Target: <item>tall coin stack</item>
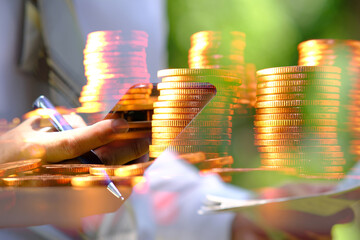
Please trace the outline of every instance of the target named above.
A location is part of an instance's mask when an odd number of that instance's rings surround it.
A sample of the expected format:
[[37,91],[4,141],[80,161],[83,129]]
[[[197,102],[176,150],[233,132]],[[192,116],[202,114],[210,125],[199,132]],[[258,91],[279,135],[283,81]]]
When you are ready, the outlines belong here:
[[150,147],[150,157],[156,158],[166,149],[180,153],[188,153],[202,151],[207,155],[207,158],[214,158],[228,155],[229,147],[231,141],[233,106],[236,102],[236,98],[237,89],[241,83],[240,75],[236,72],[227,70],[213,69],[167,69],[158,71],[158,76],[163,81],[157,85],[160,94],[157,102],[154,103],[154,111],[152,123],[152,144]]
[[[360,41],[354,40],[317,39],[305,41],[298,45],[299,57],[299,65],[312,65],[314,66],[319,65],[336,66],[342,68],[342,81],[340,99],[341,101],[339,119],[339,129],[340,139],[343,143],[343,150],[347,156],[349,152],[353,151],[353,153],[360,157],[360,126],[359,122],[360,110],[360,104],[358,95],[360,91],[360,79],[359,75],[360,67]],[[348,149],[349,144],[352,139],[352,150]]]
[[227,69],[232,70],[244,75],[242,84],[238,89],[238,103],[233,107],[240,113],[246,113],[246,108],[254,101],[250,101],[250,96],[256,94],[256,82],[252,81],[252,83],[245,81],[248,79],[250,81],[255,79],[255,71],[252,72],[253,76],[250,75],[254,65],[249,65],[249,67],[246,71],[245,67],[244,50],[246,45],[244,33],[235,31],[231,32],[205,31],[202,31],[193,34],[191,37],[191,46],[189,50],[188,63],[190,68],[204,68]]
[[[87,39],[86,46],[84,50],[84,60],[85,74],[87,78],[87,85],[83,87],[79,100],[82,104],[78,111],[89,113],[99,112],[111,109],[121,98],[119,104],[124,105],[153,104],[149,100],[152,86],[149,82],[150,75],[147,70],[146,57],[146,48],[148,44],[148,34],[142,31],[132,31],[128,32],[120,31],[98,31],[88,34]],[[148,91],[144,90],[145,94],[140,94],[139,90],[133,91],[126,91],[130,88],[137,84],[141,85],[135,88],[151,89]]]
[[258,82],[257,91],[256,114],[254,123],[255,129],[255,142],[261,155],[261,162],[263,167],[275,169],[289,169],[294,170],[300,175],[310,177],[330,178],[342,176],[345,160],[337,139],[337,118],[340,102],[341,69],[337,67],[305,66],[289,66],[265,69],[257,71],[257,78]]

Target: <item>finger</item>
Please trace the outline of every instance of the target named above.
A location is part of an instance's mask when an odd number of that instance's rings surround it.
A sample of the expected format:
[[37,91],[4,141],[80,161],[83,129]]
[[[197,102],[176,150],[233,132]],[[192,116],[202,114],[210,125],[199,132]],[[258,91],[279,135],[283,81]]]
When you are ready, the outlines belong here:
[[51,122],[49,118],[44,117],[37,115],[39,116],[34,116],[28,119],[23,122],[23,127],[27,127],[27,128],[31,127],[31,130],[39,130],[43,128],[47,128],[49,127],[53,129],[54,132],[56,130],[52,123]]
[[63,132],[47,133],[47,138],[45,143],[47,147],[46,154],[46,160],[50,162],[54,162],[72,158],[79,156],[91,150],[108,143],[114,140],[116,134],[125,132],[128,130],[128,126],[127,122],[123,119],[114,119],[110,120],[104,120],[87,127],[83,127]]
[[23,128],[27,128],[31,127],[32,129],[36,129],[40,128],[40,122],[42,118],[41,116],[33,116],[23,121],[18,127]]
[[77,114],[73,113],[72,114],[64,115],[63,116],[68,123],[74,128],[84,127],[87,126],[87,125],[81,116]]
[[40,129],[37,131],[44,132],[52,132],[56,130],[54,127],[45,127]]

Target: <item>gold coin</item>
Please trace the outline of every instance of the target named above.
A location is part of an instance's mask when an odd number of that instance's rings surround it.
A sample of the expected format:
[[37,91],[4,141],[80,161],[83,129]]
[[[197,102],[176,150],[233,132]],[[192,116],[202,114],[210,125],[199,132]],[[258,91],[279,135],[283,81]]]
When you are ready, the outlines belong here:
[[[256,114],[274,114],[293,113],[303,113],[305,112],[305,108],[303,107],[285,107],[281,108],[261,108],[256,109]],[[316,112],[321,113],[335,113],[339,112],[339,107],[318,107],[317,105],[316,110]]]
[[298,173],[297,168],[284,166],[273,166],[263,165],[262,164],[261,169],[263,169],[267,171],[274,171],[279,172],[277,171],[283,172],[290,175],[296,175],[297,177]]
[[100,186],[104,186],[106,187],[109,183],[110,180],[115,186],[120,186],[124,187],[125,186],[132,187],[136,185],[137,183],[145,181],[143,176],[117,177],[119,176],[78,176],[80,177],[75,177],[71,179],[71,185],[74,187],[85,187]]
[[339,180],[344,178],[345,174],[342,172],[338,172],[340,173],[298,173],[297,175],[300,177],[310,179],[334,179]]
[[204,169],[219,168],[224,166],[225,165],[229,165],[233,164],[234,161],[232,156],[227,156],[225,157],[221,157],[217,158],[207,159],[201,162],[196,165],[199,169]]
[[[209,128],[189,127],[185,127],[187,128],[181,127],[152,127],[152,132],[155,133],[179,133],[183,134],[194,133],[199,133],[200,135],[199,134],[200,137],[203,136],[219,134],[228,134],[232,133],[232,129],[230,128]],[[180,134],[179,137],[181,137]]]
[[254,126],[257,127],[267,127],[286,126],[308,125],[323,126],[337,126],[337,120],[325,119],[290,119],[288,120],[274,120],[258,121],[254,121]]
[[96,167],[91,167],[90,170],[90,174],[100,176],[107,176],[105,175],[112,176],[138,176],[143,175],[144,172],[146,168],[150,166],[153,162],[154,161],[148,161],[150,162],[141,163],[126,165],[115,165]]
[[129,100],[119,100],[117,103],[117,105],[129,105],[146,104],[151,104],[154,102],[150,99],[131,99]]
[[201,113],[200,114],[213,114],[228,115],[232,115],[234,114],[234,110],[226,109],[218,109],[212,108],[214,109],[205,108],[207,109],[197,108],[155,108],[154,110],[154,114],[198,114],[200,111]]
[[202,101],[206,100],[208,101],[212,99],[215,95],[213,94],[205,94],[203,95],[167,95],[161,96],[163,95],[158,96],[158,101],[180,101],[178,100],[184,101],[182,100],[191,101]]
[[232,127],[232,123],[228,121],[214,121],[208,120],[210,121],[201,120],[193,122],[190,120],[153,120],[152,122],[152,126],[155,127],[185,127],[189,125],[190,124],[190,126],[203,127]]
[[256,133],[261,134],[280,133],[299,133],[316,132],[320,132],[322,133],[327,132],[331,132],[336,133],[337,131],[337,127],[321,126],[276,126],[274,127],[258,127],[254,128],[255,132]]
[[88,84],[90,83],[94,84],[94,83],[103,85],[101,84],[104,83],[100,81],[108,81],[112,79],[132,78],[138,78],[149,79],[150,75],[149,73],[145,72],[138,73],[132,72],[123,72],[125,73],[107,74],[95,74],[85,76],[87,77]]
[[1,163],[0,166],[0,176],[5,176],[21,172],[29,171],[30,170],[35,169],[41,166],[41,159],[31,159],[29,160],[22,160],[4,163]]
[[321,60],[305,61],[301,59],[299,59],[298,64],[300,64],[304,66],[311,66],[318,65],[318,66],[322,65],[326,65],[330,66],[340,64],[336,62],[338,61],[333,60],[327,60],[325,59]]
[[158,101],[210,101],[223,102],[227,102],[236,103],[238,99],[229,97],[221,96],[216,96],[212,94],[213,95],[169,95],[161,96],[161,94],[158,98]]
[[158,90],[169,89],[184,89],[182,88],[189,89],[203,89],[201,88],[207,89],[211,89],[216,87],[214,85],[209,83],[195,82],[167,82],[165,83],[158,83],[157,88]]
[[255,145],[260,146],[295,146],[299,145],[306,146],[311,145],[309,146],[324,145],[334,145],[338,144],[338,143],[337,139],[284,139],[270,140],[256,139],[255,141]]
[[320,80],[321,79],[341,79],[341,74],[327,73],[296,73],[292,74],[288,74],[270,75],[256,77],[259,82],[274,81],[290,80],[303,79],[301,80],[309,79],[313,80],[314,79]]
[[201,120],[208,119],[206,120],[210,119],[213,121],[231,121],[233,117],[229,116],[223,115],[219,115],[199,114],[153,114],[152,117],[153,120],[171,120],[169,119],[178,120],[191,120],[195,118],[196,119],[203,119]]
[[298,50],[305,49],[323,48],[332,48],[338,46],[351,46],[356,48],[360,48],[360,41],[354,40],[350,40],[330,39],[310,39],[312,40],[307,40],[302,42],[299,44],[298,45]]
[[306,105],[314,105],[314,107],[321,106],[340,106],[340,101],[338,100],[280,100],[278,101],[271,101],[257,102],[255,105],[256,108],[269,108],[288,107],[300,107]]
[[84,68],[84,72],[85,76],[89,76],[105,74],[113,74],[127,72],[146,72],[146,67],[132,67],[126,66],[128,67],[122,67],[106,68],[102,68],[88,67]]
[[[219,39],[213,39],[204,38],[191,41],[191,47],[189,50],[189,60],[193,59],[197,59],[196,56],[199,56],[204,58],[208,58],[221,60],[223,58],[227,56],[231,56],[235,55],[239,58],[231,58],[234,59],[244,59],[244,49],[246,45],[244,41],[234,40],[225,44],[223,40]],[[224,45],[229,45],[225,49]]]
[[81,95],[82,95],[79,99],[80,102],[97,101],[101,101],[118,99],[123,100],[138,100],[149,99],[151,95],[147,94],[129,94],[121,95],[119,92],[117,95],[111,94],[100,95],[99,93],[91,93],[82,91]]
[[161,102],[154,102],[153,104],[154,108],[197,108],[206,106],[208,107],[221,108],[225,108],[225,109],[233,107],[231,103],[220,102],[212,101],[211,100],[208,104],[208,101],[163,101]]
[[288,86],[286,87],[279,87],[265,88],[257,89],[257,95],[275,94],[292,93],[303,93],[307,91],[311,90],[317,93],[319,92],[322,93],[340,93],[340,89],[339,87],[327,86]]
[[200,31],[191,35],[190,39],[192,40],[190,41],[196,41],[200,38],[201,42],[205,40],[202,39],[218,39],[216,38],[223,39],[229,39],[231,36],[231,39],[238,39],[244,41],[245,41],[246,34],[242,32],[236,31],[225,32],[219,31]]
[[264,140],[271,140],[290,139],[307,139],[312,137],[313,138],[325,138],[336,139],[338,135],[337,133],[325,132],[310,132],[306,133],[300,132],[302,133],[279,133],[259,134],[255,134],[255,139]]
[[[336,54],[323,54],[321,53],[316,55],[314,54],[303,54],[305,53],[301,54],[301,58],[299,55],[299,60],[306,62],[323,61],[335,61],[335,62],[340,60],[338,55]],[[348,64],[352,62],[358,63],[359,61],[359,55],[355,56],[354,54],[350,53],[346,55],[341,54],[342,56],[340,57],[344,58],[346,56],[348,61],[346,63]]]
[[341,85],[341,81],[339,80],[329,80],[318,79],[314,80],[291,80],[273,81],[261,82],[257,84],[257,88],[259,89],[266,88],[283,87],[294,86],[334,86],[340,87]]
[[215,146],[224,145],[229,145],[231,144],[231,140],[213,140],[203,139],[199,140],[189,139],[170,139],[172,140],[166,139],[157,139],[153,138],[152,140],[152,144],[155,145],[162,145],[166,146],[170,145],[175,146],[183,146],[192,145],[197,146],[202,145]]
[[[160,96],[169,95],[198,95],[213,94],[214,96],[218,94],[217,93],[216,89],[209,88],[207,89],[172,89],[160,90]],[[234,92],[230,91],[223,91],[229,94],[231,97],[231,94]]]
[[281,67],[269,68],[263,69],[256,72],[257,76],[272,75],[280,74],[295,73],[318,73],[316,72],[323,73],[341,73],[341,68],[332,66],[283,66],[285,67]]
[[238,70],[243,70],[240,72],[244,72],[244,68],[245,60],[244,53],[243,49],[232,49],[231,51],[227,51],[219,52],[219,50],[213,49],[200,49],[191,48],[188,52],[188,62],[190,67],[191,68],[197,68],[190,65],[194,65],[198,64],[205,65],[209,65],[209,69],[213,65],[222,65],[225,67],[222,69],[230,69],[227,67],[232,66],[232,67],[239,66]]
[[204,95],[211,94],[215,96],[219,96],[230,97],[234,98],[235,97],[240,97],[242,93],[239,93],[239,87],[236,89],[231,90],[223,89],[171,89],[159,90],[160,94],[160,96],[173,95]]
[[200,137],[211,140],[231,140],[231,134],[225,134],[227,133],[221,134],[210,134],[202,135],[204,134],[199,135],[198,133],[193,133],[185,132],[180,135],[179,133],[164,132],[164,133],[153,132],[152,134],[152,138],[169,139],[173,139],[177,138],[182,139],[195,139]]
[[346,160],[345,159],[341,160],[329,160],[323,161],[325,160],[317,161],[315,162],[308,159],[282,159],[262,159],[261,162],[262,165],[279,166],[300,166],[305,167],[303,166],[320,165],[324,165],[331,166],[338,165],[342,165],[346,164]]
[[193,164],[204,161],[206,158],[206,154],[203,152],[194,152],[196,153],[191,153],[181,154],[177,156],[177,158],[182,159],[192,164]]
[[164,77],[162,78],[162,82],[202,82],[217,83],[222,82],[220,83],[234,84],[239,85],[242,83],[241,78],[230,77],[212,76],[173,76],[169,77]]
[[16,177],[8,177],[2,178],[2,180],[3,184],[7,186],[18,187],[40,187],[61,186],[65,186],[70,185],[71,179],[75,176],[65,175],[53,175],[45,174],[43,175],[28,176]]
[[102,97],[103,96],[97,95],[94,96],[84,95],[84,92],[80,98],[79,96],[79,101],[80,103],[87,102],[95,102],[106,101],[110,99],[110,100],[114,99],[118,99],[122,96],[118,95],[110,95]]
[[[152,100],[148,102],[150,103],[144,104],[135,104],[137,105],[129,104],[131,105],[116,104],[112,110],[114,112],[120,112],[137,111],[152,111],[153,109],[153,100]],[[103,109],[102,111],[106,110],[107,109]]]
[[194,69],[185,68],[181,69],[168,69],[160,70],[156,73],[159,78],[173,76],[217,76],[242,77],[240,73],[239,75],[236,71],[225,70],[221,69]]
[[342,152],[327,152],[305,153],[301,152],[297,153],[292,153],[286,152],[288,153],[282,152],[271,152],[267,153],[263,153],[259,156],[263,159],[290,159],[305,158],[309,158],[316,159],[320,157],[321,158],[337,159],[340,158],[340,160],[344,157],[344,153]]
[[297,153],[304,152],[308,153],[317,152],[339,152],[341,151],[341,147],[336,145],[334,146],[329,146],[325,145],[323,146],[262,146],[257,148],[259,152],[264,153],[266,152],[271,153],[277,153],[284,152],[282,153],[291,152]]
[[313,96],[309,94],[299,93],[297,94],[277,94],[265,95],[257,96],[256,99],[258,102],[267,101],[286,100],[298,100],[309,99],[307,100],[314,99],[322,99],[339,100],[340,98],[340,94],[333,94],[321,93],[317,93],[316,96]]
[[104,165],[90,164],[47,164],[41,166],[43,171],[50,174],[84,174],[89,173],[89,169],[92,167],[100,167]]
[[335,172],[333,173],[339,172],[343,172],[343,167],[341,166],[317,166],[316,165],[315,170],[310,167],[298,167],[299,173],[317,173],[315,172],[321,173],[325,173],[330,172],[328,173]]
[[98,43],[100,39],[101,40],[106,41],[110,38],[111,39],[128,39],[128,38],[132,39],[136,39],[145,40],[148,38],[148,34],[147,33],[143,31],[133,30],[128,34],[120,30],[112,31],[113,30],[109,31],[104,30],[106,31],[96,31],[89,33],[87,37],[87,41],[91,41],[92,40]]
[[228,146],[209,146],[205,145],[191,146],[175,146],[157,145],[149,145],[149,151],[152,152],[161,152],[166,150],[171,151],[173,151],[181,153],[192,153],[202,151],[206,153],[208,152],[212,153],[223,152],[228,150]]
[[132,88],[128,89],[126,94],[151,94],[152,90],[152,86],[150,89],[150,87],[148,88]]
[[121,99],[127,100],[132,99],[148,99],[150,96],[150,94],[124,94]]
[[[220,153],[204,153],[207,159],[208,158],[216,158],[222,156],[226,156],[229,154],[226,152],[222,152]],[[149,152],[149,157],[152,158],[156,158],[160,156],[163,152],[163,151],[159,152]],[[190,154],[196,154],[194,153],[186,153],[178,155],[179,156]],[[192,163],[191,160],[190,163]]]
[[255,115],[255,120],[257,121],[272,120],[276,120],[295,119],[305,119],[303,118],[310,119],[335,119],[337,118],[337,114],[323,113],[306,114],[302,113],[286,113],[284,114],[265,114]]

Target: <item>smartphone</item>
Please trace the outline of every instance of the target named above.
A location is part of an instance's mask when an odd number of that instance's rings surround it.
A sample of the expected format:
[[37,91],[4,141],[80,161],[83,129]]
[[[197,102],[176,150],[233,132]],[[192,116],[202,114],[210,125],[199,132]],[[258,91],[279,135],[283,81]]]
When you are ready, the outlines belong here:
[[[49,109],[49,117],[51,122],[58,131],[65,131],[73,129],[71,126],[65,119],[56,109],[52,103],[45,96],[41,95],[34,101],[33,106],[34,109],[41,108],[45,109]],[[81,163],[86,164],[103,164],[103,163],[93,150],[92,150],[76,158],[80,159]]]

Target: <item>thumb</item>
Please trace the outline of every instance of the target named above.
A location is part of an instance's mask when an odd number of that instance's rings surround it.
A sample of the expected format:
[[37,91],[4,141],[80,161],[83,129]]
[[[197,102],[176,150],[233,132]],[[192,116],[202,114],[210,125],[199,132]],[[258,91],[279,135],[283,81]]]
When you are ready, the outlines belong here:
[[98,147],[106,144],[114,140],[116,135],[119,133],[124,133],[128,131],[128,124],[126,120],[122,119],[110,119],[98,122],[92,125],[75,129],[62,132],[56,132],[48,133],[44,145],[47,146],[46,151],[46,160],[50,162],[55,162],[76,157],[81,155],[89,151]]

